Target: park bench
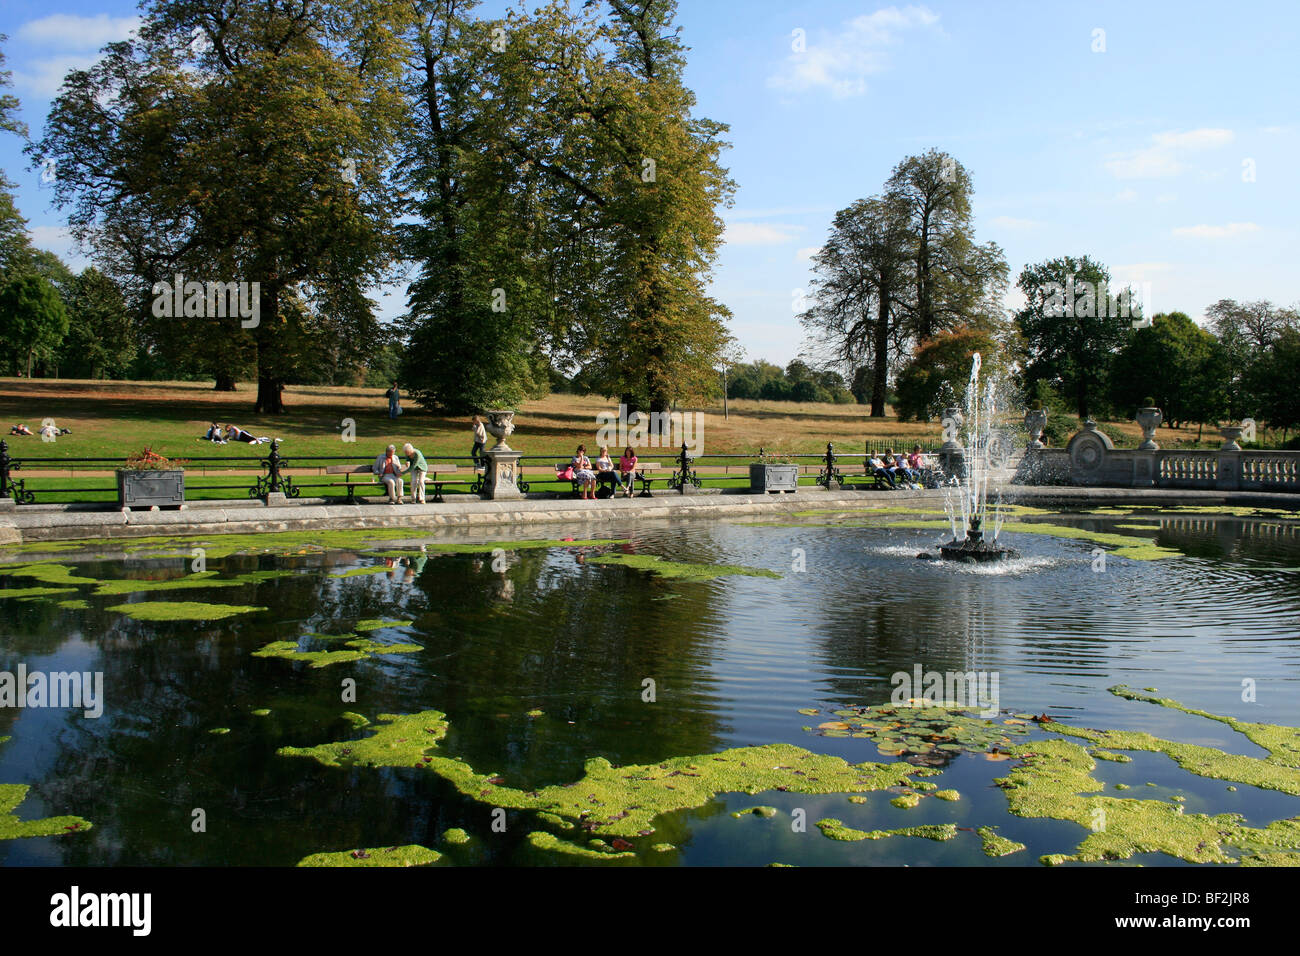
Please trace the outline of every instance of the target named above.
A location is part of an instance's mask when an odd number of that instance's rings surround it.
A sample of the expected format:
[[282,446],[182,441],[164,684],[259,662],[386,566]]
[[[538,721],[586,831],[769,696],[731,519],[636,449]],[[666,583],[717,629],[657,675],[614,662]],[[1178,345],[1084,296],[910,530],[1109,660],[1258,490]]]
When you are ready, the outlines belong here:
[[[669,481],[669,476],[665,475],[646,474],[664,470],[660,462],[638,462],[637,466],[632,475],[633,480],[640,483],[641,489],[637,497],[653,497],[651,490],[652,483],[657,480]],[[608,483],[599,481],[599,471],[597,497],[612,497],[617,486],[612,486]],[[557,479],[569,467],[572,462],[559,462],[554,465]],[[572,491],[576,496],[580,491],[579,482],[575,479],[571,480]],[[611,489],[609,494],[601,495],[607,489]]]
[[[374,480],[373,463],[361,465],[331,465],[326,468],[326,475],[344,475],[343,482],[347,490],[347,504],[356,504],[359,489],[364,483],[354,481],[352,475],[366,474]],[[445,479],[437,477],[439,473],[453,473],[458,471],[457,465],[438,465],[435,471],[432,467],[426,477],[426,494],[431,487],[433,494],[432,501],[440,503],[444,501],[442,490],[445,485],[474,485],[478,480],[460,479]],[[410,471],[405,471],[402,478],[409,483]]]

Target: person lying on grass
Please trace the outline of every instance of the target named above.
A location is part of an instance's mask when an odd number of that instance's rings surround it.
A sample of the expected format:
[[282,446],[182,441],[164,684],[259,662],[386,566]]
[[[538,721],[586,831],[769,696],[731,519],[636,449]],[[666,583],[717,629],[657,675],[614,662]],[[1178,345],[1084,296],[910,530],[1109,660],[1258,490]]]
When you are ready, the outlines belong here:
[[268,443],[272,440],[268,437],[255,437],[235,424],[228,424],[226,432],[226,436],[227,441],[237,441],[255,445],[264,443]]

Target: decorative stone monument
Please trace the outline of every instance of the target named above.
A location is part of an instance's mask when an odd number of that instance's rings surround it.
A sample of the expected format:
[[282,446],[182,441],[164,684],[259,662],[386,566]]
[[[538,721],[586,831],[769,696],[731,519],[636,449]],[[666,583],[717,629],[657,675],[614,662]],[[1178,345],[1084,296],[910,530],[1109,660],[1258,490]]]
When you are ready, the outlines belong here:
[[488,420],[485,424],[485,430],[498,439],[497,444],[484,452],[487,460],[481,497],[485,499],[499,500],[518,499],[523,497],[518,485],[520,453],[512,450],[506,442],[506,438],[514,432],[513,410],[493,410],[486,413]]
[[1030,440],[1027,446],[1027,450],[1039,450],[1045,447],[1041,439],[1048,420],[1048,412],[1044,409],[1036,408],[1027,410],[1025,414],[1025,424],[1029,434]]
[[943,410],[942,425],[944,441],[938,452],[940,465],[945,474],[956,476],[964,474],[964,449],[958,439],[964,420],[962,409],[957,406],[948,406]]
[[1155,451],[1160,448],[1154,439],[1156,429],[1162,421],[1162,413],[1160,409],[1155,407],[1144,407],[1137,410],[1135,419],[1142,429],[1143,433],[1143,440],[1137,448],[1141,451]]

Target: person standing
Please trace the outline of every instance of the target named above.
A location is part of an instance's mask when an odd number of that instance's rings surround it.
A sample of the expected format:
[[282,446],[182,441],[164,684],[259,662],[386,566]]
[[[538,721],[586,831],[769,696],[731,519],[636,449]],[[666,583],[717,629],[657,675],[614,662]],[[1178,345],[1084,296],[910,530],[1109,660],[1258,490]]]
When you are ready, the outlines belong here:
[[422,504],[426,503],[425,496],[425,482],[428,470],[427,462],[421,451],[415,448],[408,442],[402,447],[407,459],[407,469],[411,471],[411,487],[413,499],[413,503]]
[[395,419],[403,413],[400,404],[400,392],[398,387],[398,383],[394,381],[391,387],[385,394],[389,401],[389,415],[390,419]]
[[403,468],[394,445],[389,445],[384,453],[377,457],[372,467],[373,474],[385,484],[389,503],[394,504],[404,504],[404,485],[402,475]]
[[487,435],[484,423],[478,415],[474,415],[472,419],[473,445],[471,452],[471,457],[476,467],[484,464],[484,453]]

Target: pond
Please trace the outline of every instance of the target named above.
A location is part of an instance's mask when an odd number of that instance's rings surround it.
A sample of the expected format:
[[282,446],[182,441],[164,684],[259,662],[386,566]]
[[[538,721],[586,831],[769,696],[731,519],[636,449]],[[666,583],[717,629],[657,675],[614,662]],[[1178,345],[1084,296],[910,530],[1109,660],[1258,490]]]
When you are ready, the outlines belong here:
[[[1296,863],[1300,811],[1300,522],[1282,515],[1185,511],[1048,514],[1021,508],[1002,535],[1023,557],[990,567],[915,560],[948,533],[942,515],[889,509],[762,520],[648,523],[437,537],[390,531],[140,540],[0,554],[0,674],[102,673],[102,715],[66,706],[1,706],[0,863],[7,865],[291,865],[320,853],[324,863],[369,864],[393,858],[456,864],[749,865],[1016,865],[1121,859],[1154,866],[1209,862]],[[962,677],[926,695],[930,674]],[[51,819],[44,835],[25,835],[23,823]]]

